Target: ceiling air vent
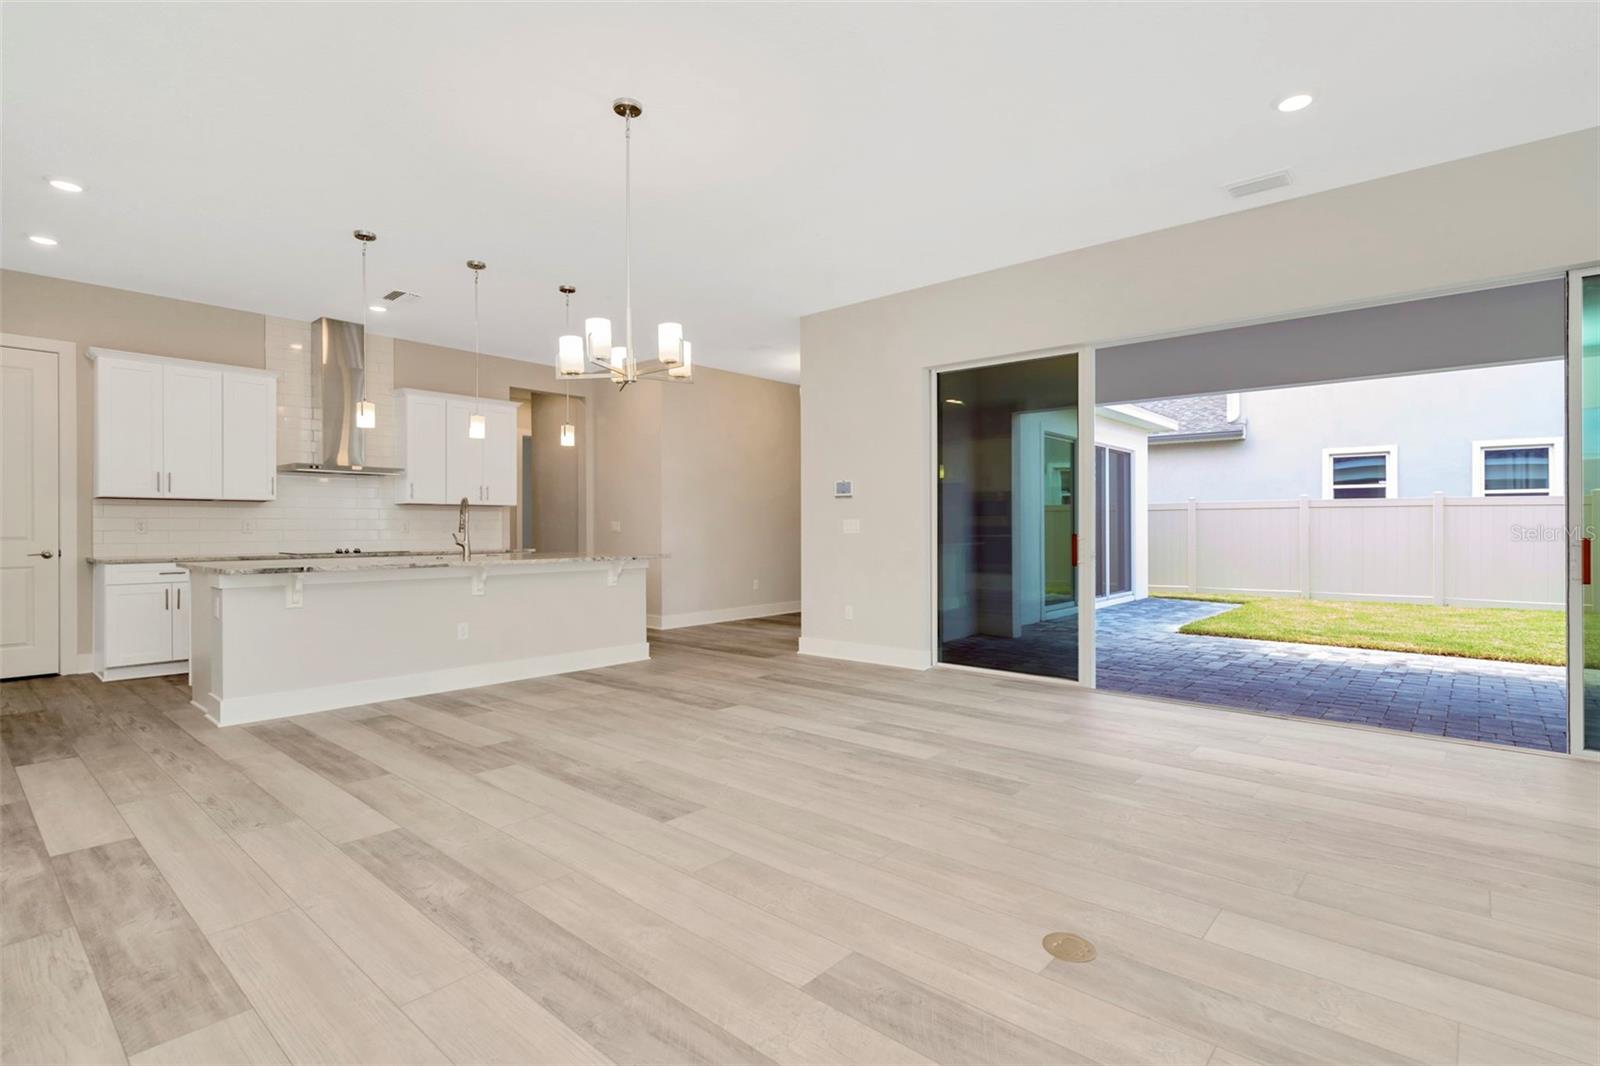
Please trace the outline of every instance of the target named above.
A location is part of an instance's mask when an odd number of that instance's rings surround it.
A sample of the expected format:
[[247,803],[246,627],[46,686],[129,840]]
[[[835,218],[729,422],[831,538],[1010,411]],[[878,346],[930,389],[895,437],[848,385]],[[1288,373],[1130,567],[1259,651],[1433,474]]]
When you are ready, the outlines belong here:
[[1243,198],[1291,185],[1292,181],[1289,171],[1280,171],[1224,185],[1224,187],[1233,198]]
[[396,289],[388,292],[383,297],[384,303],[395,304],[406,304],[420,301],[422,297],[419,293]]

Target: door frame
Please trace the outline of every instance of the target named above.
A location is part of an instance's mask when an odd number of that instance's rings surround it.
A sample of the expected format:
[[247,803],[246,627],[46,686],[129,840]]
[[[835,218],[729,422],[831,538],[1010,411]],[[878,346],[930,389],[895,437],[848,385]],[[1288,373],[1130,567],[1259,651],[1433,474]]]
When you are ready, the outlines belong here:
[[922,666],[1006,676],[1027,676],[1036,680],[1091,689],[1095,687],[1094,616],[1094,594],[1082,595],[1082,574],[1095,572],[1097,538],[1092,523],[1079,522],[1079,560],[1073,583],[1078,594],[1078,678],[1072,679],[1033,675],[1018,675],[1009,671],[947,663],[940,661],[939,624],[940,620],[939,467],[939,376],[943,373],[1069,355],[1077,356],[1078,414],[1077,460],[1074,471],[1076,514],[1093,513],[1095,498],[1095,477],[1080,459],[1086,451],[1091,455],[1095,446],[1095,410],[1094,399],[1096,348],[1091,345],[1069,345],[926,367],[923,376],[925,428],[926,486],[926,510],[930,529],[929,596],[926,607],[929,624],[927,659]]
[[78,345],[72,342],[0,332],[0,345],[55,355],[57,365],[58,541],[56,549],[58,562],[58,673],[63,674],[81,673],[90,670],[90,657],[80,652],[78,638],[78,593],[84,558],[80,555],[79,524],[77,361]]
[[1567,331],[1567,408],[1566,473],[1568,552],[1567,578],[1568,696],[1568,754],[1600,760],[1600,751],[1585,751],[1584,664],[1585,654],[1582,565],[1584,538],[1594,539],[1596,531],[1586,528],[1583,458],[1583,279],[1600,275],[1600,264],[1569,270],[1567,277],[1568,314]]

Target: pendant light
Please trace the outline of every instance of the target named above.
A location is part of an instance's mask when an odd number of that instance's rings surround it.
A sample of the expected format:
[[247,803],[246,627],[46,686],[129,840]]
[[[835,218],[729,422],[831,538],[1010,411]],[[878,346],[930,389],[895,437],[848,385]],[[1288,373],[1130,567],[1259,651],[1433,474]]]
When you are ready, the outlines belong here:
[[472,259],[466,264],[473,274],[474,333],[474,407],[468,423],[468,437],[479,440],[486,438],[486,419],[479,409],[481,368],[480,328],[479,311],[479,280],[481,272],[486,268],[486,263],[480,260]]
[[658,324],[656,358],[644,364],[639,363],[632,331],[631,282],[631,121],[643,114],[639,101],[621,97],[611,104],[613,112],[624,120],[625,175],[624,186],[624,262],[625,302],[622,344],[615,344],[611,320],[601,317],[586,318],[582,335],[564,334],[558,340],[558,374],[566,378],[607,378],[624,387],[651,375],[665,374],[669,380],[686,382],[692,379],[689,341],[684,340],[682,325],[674,321]]
[[362,329],[361,340],[362,394],[355,408],[355,428],[360,429],[373,429],[376,425],[376,411],[375,404],[368,400],[365,391],[366,369],[367,297],[367,250],[369,245],[377,239],[372,231],[357,229],[352,234],[361,244],[361,283]]
[[[573,448],[576,442],[575,425],[571,422],[570,409],[570,382],[563,381],[565,408],[565,417],[560,429],[559,443],[561,447]],[[570,298],[576,291],[575,287],[568,285],[561,285],[559,291],[564,295],[565,309],[564,328],[570,329]],[[563,341],[569,340],[566,336]]]

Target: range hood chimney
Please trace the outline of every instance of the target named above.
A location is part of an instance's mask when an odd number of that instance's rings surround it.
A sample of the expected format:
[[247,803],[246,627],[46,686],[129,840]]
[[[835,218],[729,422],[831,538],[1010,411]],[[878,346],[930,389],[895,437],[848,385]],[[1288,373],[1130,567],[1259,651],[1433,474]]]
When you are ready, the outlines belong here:
[[280,473],[333,474],[378,476],[401,474],[398,468],[366,465],[367,430],[356,428],[356,408],[364,394],[364,334],[362,325],[325,317],[311,323],[310,380],[312,384],[312,407],[321,409],[320,461],[279,466]]

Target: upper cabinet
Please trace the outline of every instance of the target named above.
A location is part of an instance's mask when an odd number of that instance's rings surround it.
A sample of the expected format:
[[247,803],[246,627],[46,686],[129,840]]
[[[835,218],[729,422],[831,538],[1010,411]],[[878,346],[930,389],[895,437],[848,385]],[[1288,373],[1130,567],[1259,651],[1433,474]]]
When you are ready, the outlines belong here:
[[[457,504],[462,498],[473,504],[512,506],[517,503],[517,404],[511,401],[482,399],[410,389],[396,390],[402,442],[401,453],[405,468],[397,496],[399,503]],[[485,415],[486,432],[484,438],[472,438],[468,430],[473,412]]]
[[89,355],[95,362],[95,492],[96,497],[265,500],[275,497],[276,421],[276,376],[268,371],[90,348]]

